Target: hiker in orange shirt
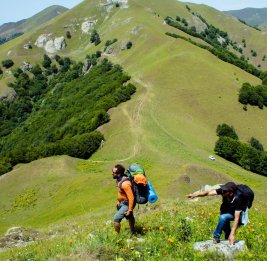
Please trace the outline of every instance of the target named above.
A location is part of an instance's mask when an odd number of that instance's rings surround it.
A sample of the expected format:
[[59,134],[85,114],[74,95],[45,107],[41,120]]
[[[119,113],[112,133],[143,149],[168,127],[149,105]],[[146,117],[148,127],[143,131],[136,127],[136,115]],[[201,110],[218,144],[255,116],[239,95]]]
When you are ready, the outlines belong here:
[[133,214],[133,210],[135,206],[134,194],[133,193],[132,185],[130,181],[127,177],[125,173],[125,168],[120,164],[118,164],[113,167],[112,172],[113,179],[116,179],[116,183],[118,188],[118,192],[117,211],[115,215],[114,216],[114,225],[115,231],[119,233],[121,227],[120,223],[124,217],[129,221],[129,225],[130,227],[131,233],[134,233],[135,219]]

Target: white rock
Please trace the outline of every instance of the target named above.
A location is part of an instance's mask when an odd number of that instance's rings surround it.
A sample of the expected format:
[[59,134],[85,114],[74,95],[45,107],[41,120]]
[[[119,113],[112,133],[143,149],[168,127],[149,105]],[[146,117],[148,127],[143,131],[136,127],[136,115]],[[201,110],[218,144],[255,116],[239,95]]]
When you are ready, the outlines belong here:
[[41,34],[37,39],[35,43],[36,46],[40,48],[43,48],[50,39],[50,35],[52,34]]
[[230,245],[228,240],[221,240],[221,242],[217,244],[213,243],[213,240],[206,240],[208,241],[196,242],[194,245],[194,250],[200,251],[203,252],[209,251],[212,252],[216,252],[220,254],[223,254],[225,257],[233,259],[237,253],[247,250],[245,249],[247,248],[244,240],[236,241],[237,242],[233,245]]
[[60,50],[66,48],[67,45],[66,44],[65,40],[63,36],[60,37],[56,38],[55,38],[54,42],[55,48],[56,50]]
[[82,23],[81,28],[82,32],[84,33],[88,33],[91,28],[96,24],[96,21],[86,21]]

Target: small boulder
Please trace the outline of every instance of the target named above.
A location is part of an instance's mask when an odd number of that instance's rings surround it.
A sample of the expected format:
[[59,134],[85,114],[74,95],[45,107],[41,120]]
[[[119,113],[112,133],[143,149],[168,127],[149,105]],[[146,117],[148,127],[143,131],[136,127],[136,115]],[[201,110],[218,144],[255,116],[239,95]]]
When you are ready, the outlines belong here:
[[32,45],[29,43],[25,44],[24,44],[23,48],[27,50],[32,49]]
[[25,61],[23,61],[22,65],[20,67],[23,72],[27,71],[31,71],[32,69],[32,65],[29,63]]
[[234,259],[234,258],[237,253],[245,251],[247,248],[244,240],[236,241],[237,242],[233,245],[230,245],[228,240],[221,240],[221,242],[216,244],[212,241],[214,240],[206,240],[208,241],[196,242],[194,245],[194,250],[195,250],[203,252],[209,251],[207,252],[216,252],[226,257],[227,258]]

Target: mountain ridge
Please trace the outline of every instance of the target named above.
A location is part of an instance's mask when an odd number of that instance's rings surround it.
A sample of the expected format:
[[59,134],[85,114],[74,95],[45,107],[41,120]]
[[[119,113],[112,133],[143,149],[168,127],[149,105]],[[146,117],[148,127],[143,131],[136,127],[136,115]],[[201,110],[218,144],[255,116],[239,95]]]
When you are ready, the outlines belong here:
[[243,21],[252,26],[265,27],[267,27],[267,7],[265,8],[253,8],[247,7],[249,8],[246,8],[238,10],[234,10],[224,11],[224,13],[231,15]]
[[63,13],[69,9],[62,6],[57,5],[53,5],[49,7],[48,7],[34,15],[28,18],[15,22],[11,22],[5,23],[0,26],[0,37],[4,38],[19,33],[25,33],[39,26],[40,26],[58,15]]

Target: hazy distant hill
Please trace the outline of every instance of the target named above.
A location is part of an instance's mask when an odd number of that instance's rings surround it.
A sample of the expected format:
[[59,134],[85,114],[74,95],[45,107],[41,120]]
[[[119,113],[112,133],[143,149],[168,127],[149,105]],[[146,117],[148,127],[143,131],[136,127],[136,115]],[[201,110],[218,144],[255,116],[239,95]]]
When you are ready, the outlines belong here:
[[21,20],[17,22],[12,22],[6,23],[0,26],[0,38],[16,38],[14,37],[10,37],[19,34],[24,33],[45,23],[58,15],[63,13],[68,10],[68,9],[62,6],[54,5],[47,8],[31,17],[30,18]]
[[244,9],[238,10],[234,10],[226,11],[223,13],[229,14],[239,19],[244,21],[248,24],[254,26],[256,25],[260,27],[266,27],[267,25],[267,8],[246,8]]

